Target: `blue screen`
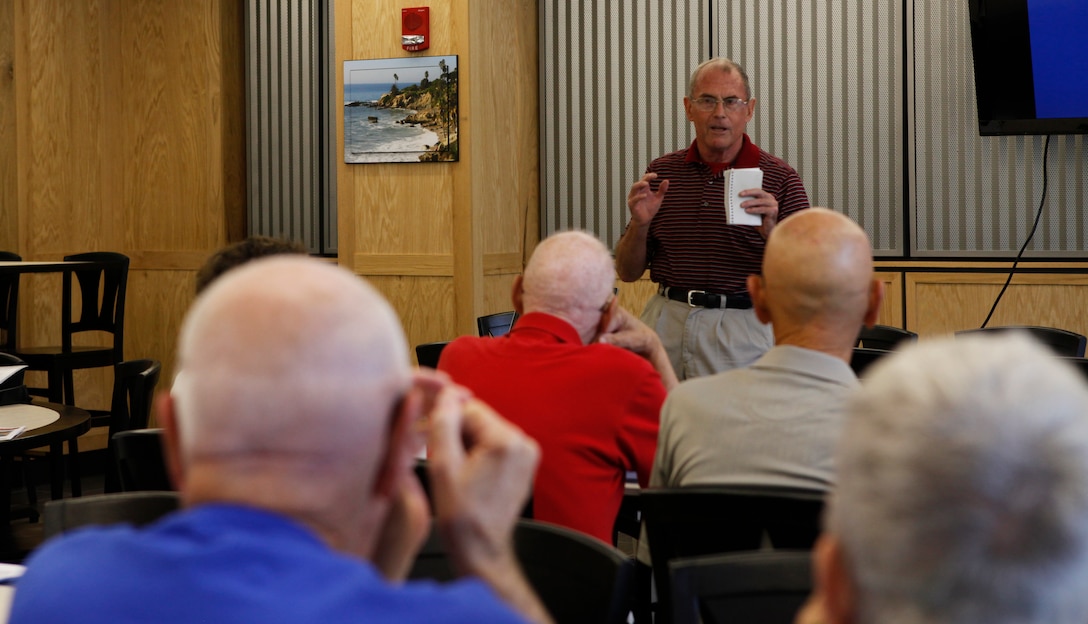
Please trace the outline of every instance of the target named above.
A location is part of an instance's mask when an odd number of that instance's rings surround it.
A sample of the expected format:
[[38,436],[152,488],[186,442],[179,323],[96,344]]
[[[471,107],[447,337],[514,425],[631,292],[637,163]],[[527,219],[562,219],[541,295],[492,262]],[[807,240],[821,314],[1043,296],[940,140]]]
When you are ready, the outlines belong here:
[[1088,117],[1088,0],[1028,0],[1028,6],[1032,64],[1037,118],[1073,118]]

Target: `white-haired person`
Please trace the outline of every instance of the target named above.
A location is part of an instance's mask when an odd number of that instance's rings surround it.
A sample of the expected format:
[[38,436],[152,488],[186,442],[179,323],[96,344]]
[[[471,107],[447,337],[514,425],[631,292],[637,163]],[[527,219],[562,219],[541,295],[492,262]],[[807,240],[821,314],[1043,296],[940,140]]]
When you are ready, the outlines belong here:
[[[465,391],[437,374],[412,373],[403,332],[391,307],[370,285],[347,270],[302,256],[284,255],[250,262],[219,277],[200,295],[187,315],[178,341],[178,377],[170,394],[160,395],[156,415],[165,428],[167,459],[184,508],[147,527],[95,527],[62,535],[33,554],[16,593],[10,621],[43,624],[79,621],[88,623],[387,622],[453,622],[551,620],[518,568],[511,541],[512,528],[527,497],[538,454],[535,443]],[[437,523],[453,563],[468,579],[453,584],[401,583],[429,526],[427,502],[411,470],[425,429]]]
[[838,476],[828,511],[826,529],[815,550],[815,592],[797,622],[839,624],[1082,624],[1088,621],[1088,390],[1077,372],[1024,335],[924,341],[875,364],[850,406],[837,460]]

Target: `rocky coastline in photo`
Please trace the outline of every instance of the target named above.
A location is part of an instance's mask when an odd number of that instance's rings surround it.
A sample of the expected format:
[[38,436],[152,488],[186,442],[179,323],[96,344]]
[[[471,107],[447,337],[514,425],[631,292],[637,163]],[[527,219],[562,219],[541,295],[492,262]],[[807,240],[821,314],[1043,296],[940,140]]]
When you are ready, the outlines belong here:
[[[419,157],[421,161],[436,161],[457,160],[458,136],[456,123],[446,123],[443,119],[456,120],[458,112],[455,95],[456,89],[448,89],[437,80],[424,85],[414,85],[401,90],[395,88],[375,102],[351,102],[346,106],[363,106],[386,109],[405,109],[413,112],[395,123],[410,125],[417,125],[429,130],[438,136],[438,142],[428,147],[428,151]],[[449,98],[452,102],[445,111],[441,99],[443,92],[453,91],[454,97]],[[452,153],[452,158],[447,155]]]

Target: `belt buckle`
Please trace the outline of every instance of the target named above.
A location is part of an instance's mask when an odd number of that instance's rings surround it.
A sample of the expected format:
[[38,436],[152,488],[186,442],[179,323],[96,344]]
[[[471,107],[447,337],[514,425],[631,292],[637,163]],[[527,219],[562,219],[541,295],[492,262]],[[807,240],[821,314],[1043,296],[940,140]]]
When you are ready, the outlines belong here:
[[696,294],[700,294],[705,295],[707,291],[697,290],[690,290],[687,294],[687,304],[691,307],[701,307],[692,302],[692,296]]

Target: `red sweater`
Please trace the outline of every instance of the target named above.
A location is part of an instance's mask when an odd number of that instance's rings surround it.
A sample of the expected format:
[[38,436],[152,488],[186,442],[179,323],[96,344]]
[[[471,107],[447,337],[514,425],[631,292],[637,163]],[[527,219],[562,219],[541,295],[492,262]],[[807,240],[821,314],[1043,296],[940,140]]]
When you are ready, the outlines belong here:
[[648,486],[657,439],[660,409],[667,393],[658,374],[645,359],[617,347],[601,344],[583,345],[574,327],[562,319],[541,312],[522,316],[508,335],[498,338],[460,337],[443,350],[438,367],[540,443],[542,456],[533,491],[533,512],[536,519],[570,527],[611,543],[613,524],[623,497],[626,471],[636,471],[642,488]]

